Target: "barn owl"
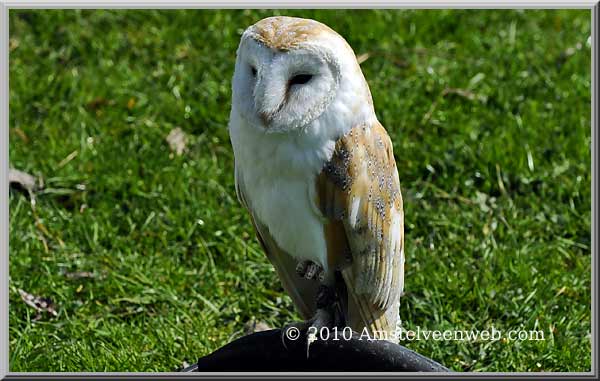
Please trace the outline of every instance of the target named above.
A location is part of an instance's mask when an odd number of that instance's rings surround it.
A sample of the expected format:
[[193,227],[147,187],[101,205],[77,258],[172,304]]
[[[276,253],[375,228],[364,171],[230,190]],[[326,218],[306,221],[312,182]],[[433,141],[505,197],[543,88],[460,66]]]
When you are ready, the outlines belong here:
[[287,292],[291,297],[301,316],[313,325],[346,327],[393,341],[399,322],[399,304],[404,282],[404,227],[403,206],[398,173],[389,136],[376,117],[370,91],[353,51],[343,37],[322,23],[308,19],[285,17],[269,17],[258,22],[244,31],[238,48],[232,87],[232,104],[229,129],[235,160],[235,182],[238,199],[249,212],[259,240]]

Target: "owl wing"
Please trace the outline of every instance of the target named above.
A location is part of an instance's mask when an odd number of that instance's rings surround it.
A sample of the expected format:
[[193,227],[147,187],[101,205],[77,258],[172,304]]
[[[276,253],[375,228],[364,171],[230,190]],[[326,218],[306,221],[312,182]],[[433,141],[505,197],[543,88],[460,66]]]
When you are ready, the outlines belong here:
[[365,326],[371,331],[394,331],[399,321],[399,298],[403,290],[404,276],[404,261],[403,242],[404,230],[403,205],[398,174],[393,154],[391,141],[385,129],[378,122],[372,125],[358,125],[337,141],[333,157],[324,167],[317,179],[317,204],[328,221],[324,229],[328,248],[328,264],[341,271],[347,291],[346,323],[359,333]]
[[240,202],[249,212],[259,241],[268,258],[275,268],[284,289],[291,297],[294,304],[299,311],[303,319],[308,319],[313,316],[316,310],[316,297],[318,289],[318,283],[301,277],[296,273],[297,261],[290,255],[279,247],[270,234],[268,228],[253,214],[251,206],[247,201],[245,197],[243,177],[236,167],[235,176],[236,192]]

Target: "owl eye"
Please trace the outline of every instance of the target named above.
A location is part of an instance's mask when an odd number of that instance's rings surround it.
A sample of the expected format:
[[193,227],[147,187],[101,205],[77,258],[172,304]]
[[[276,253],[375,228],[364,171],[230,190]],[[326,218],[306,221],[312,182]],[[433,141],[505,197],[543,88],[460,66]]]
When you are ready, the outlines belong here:
[[305,84],[311,80],[313,76],[314,75],[306,74],[299,74],[292,77],[289,82],[290,85],[298,85]]
[[250,66],[251,70],[251,73],[253,77],[256,77],[257,73],[257,69],[253,66]]

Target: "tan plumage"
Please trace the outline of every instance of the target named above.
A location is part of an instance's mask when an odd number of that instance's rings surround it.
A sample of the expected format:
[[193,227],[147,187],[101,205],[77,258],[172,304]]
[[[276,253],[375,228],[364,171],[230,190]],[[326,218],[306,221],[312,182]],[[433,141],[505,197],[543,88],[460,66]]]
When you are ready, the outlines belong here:
[[[390,138],[375,116],[369,89],[352,50],[343,38],[330,28],[313,20],[284,17],[273,17],[261,21],[246,30],[239,47],[233,89],[233,104],[229,129],[236,160],[236,188],[240,201],[249,211],[260,242],[283,284],[304,319],[309,319],[315,312],[319,281],[300,277],[295,269],[299,261],[310,260],[324,269],[322,283],[337,290],[346,324],[356,331],[383,332],[391,340],[399,323],[399,300],[404,286],[404,221],[400,184]],[[299,73],[310,78],[300,84],[295,78]]]
[[[350,132],[337,141],[334,155],[317,178],[318,204],[326,218],[326,242],[338,242],[328,254],[330,265],[341,271],[349,294],[349,325],[357,331],[366,326],[372,331],[379,330],[390,331],[395,329],[397,321],[384,313],[391,308],[397,308],[396,303],[402,291],[404,282],[403,231],[403,208],[401,192],[391,142],[384,128],[379,123],[372,126],[360,125],[352,128]],[[330,225],[337,225],[344,228],[330,229]]]
[[298,47],[301,43],[306,42],[322,33],[336,33],[324,24],[315,22],[314,20],[297,18],[289,18],[288,22],[282,22],[282,18],[278,17],[271,17],[262,20],[256,23],[251,31],[252,36],[258,41],[273,49],[286,51]]

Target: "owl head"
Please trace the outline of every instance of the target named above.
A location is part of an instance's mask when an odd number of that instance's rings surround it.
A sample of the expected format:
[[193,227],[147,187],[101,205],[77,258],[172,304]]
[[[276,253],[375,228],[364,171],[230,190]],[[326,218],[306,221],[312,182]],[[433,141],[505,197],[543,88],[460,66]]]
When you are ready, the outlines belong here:
[[332,102],[344,95],[343,103],[350,113],[359,104],[372,103],[370,93],[353,51],[344,39],[337,33],[322,23],[308,19],[278,16],[264,19],[244,30],[238,49],[233,84],[232,112],[235,112],[250,125],[268,132],[285,132],[302,129],[324,114]]

